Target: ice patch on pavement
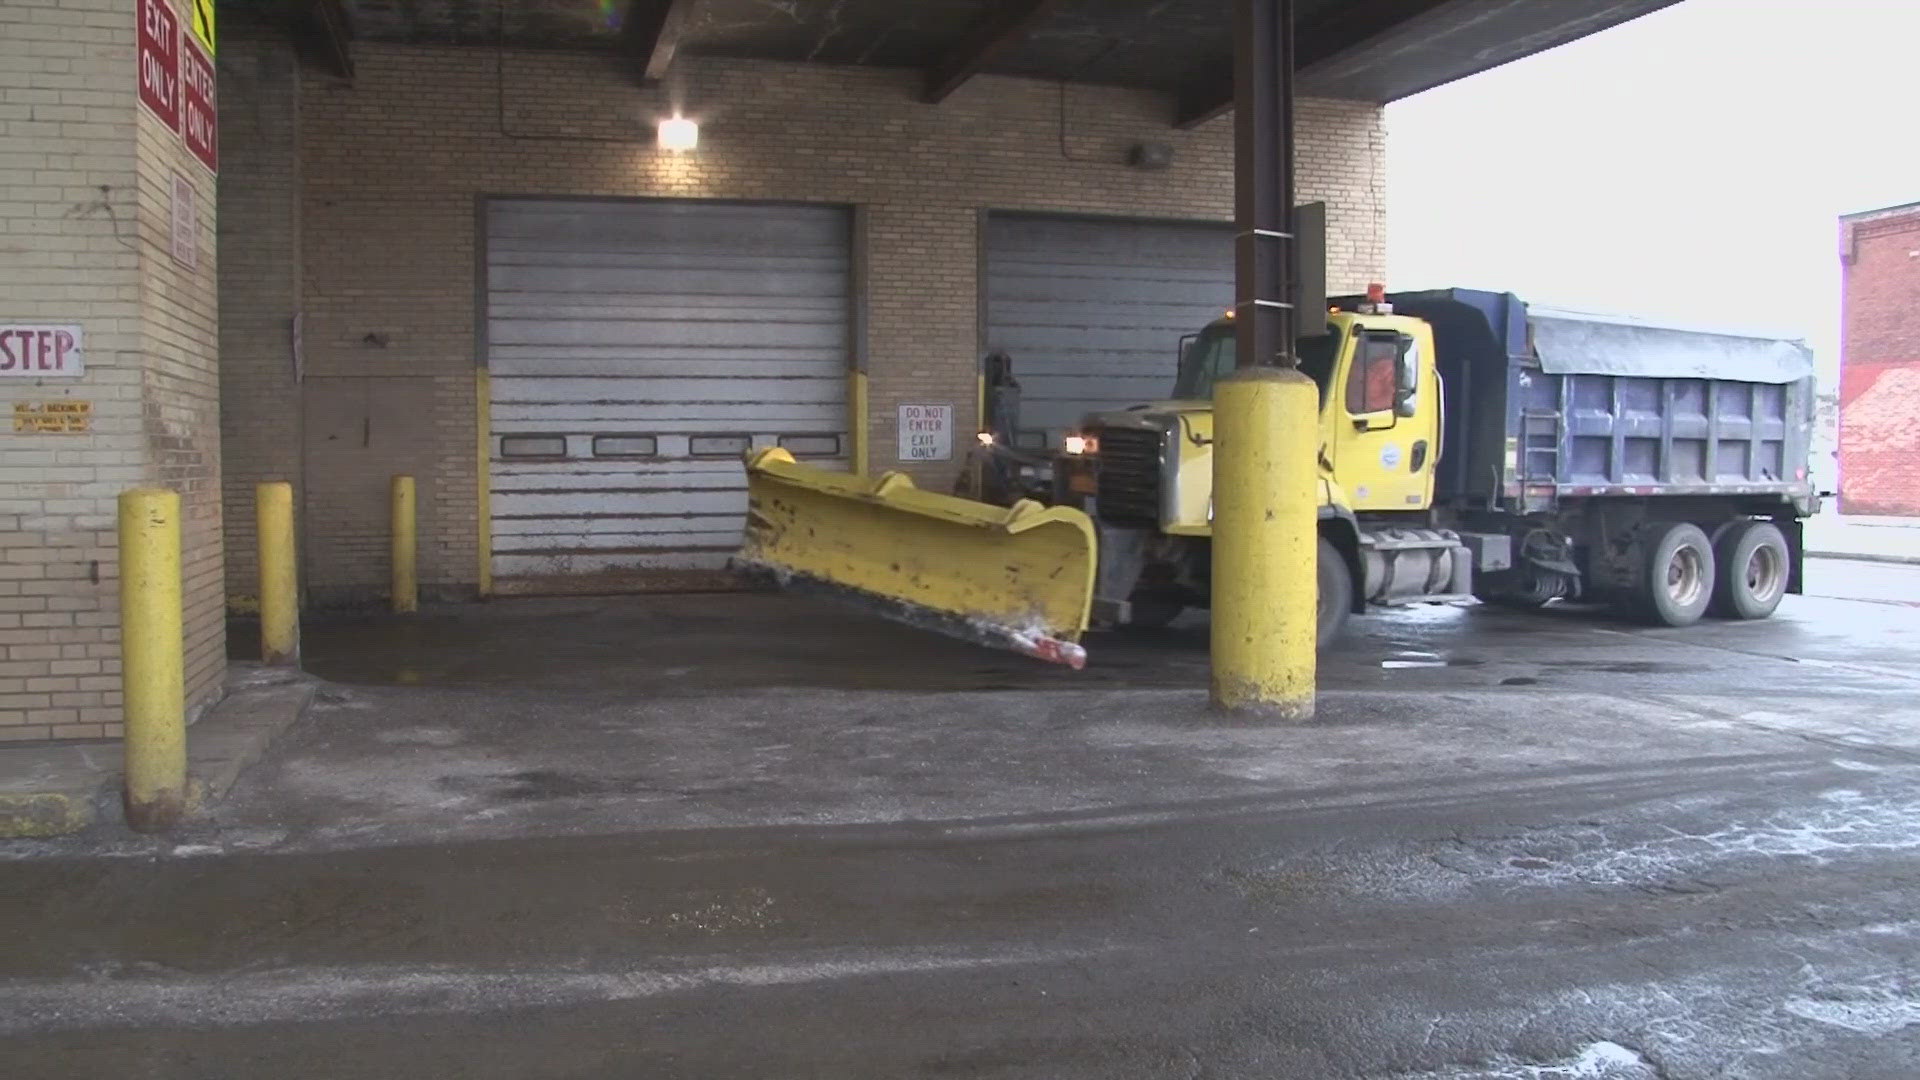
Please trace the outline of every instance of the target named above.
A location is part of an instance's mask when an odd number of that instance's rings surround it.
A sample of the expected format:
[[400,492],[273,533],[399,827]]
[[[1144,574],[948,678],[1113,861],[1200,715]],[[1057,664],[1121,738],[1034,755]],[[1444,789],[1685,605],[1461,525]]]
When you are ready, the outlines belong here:
[[375,732],[373,736],[376,740],[385,744],[442,747],[452,747],[465,741],[466,735],[459,730],[443,727],[409,727]]
[[1395,1080],[1659,1080],[1660,1074],[1639,1052],[1614,1042],[1603,1040],[1586,1045],[1577,1055],[1545,1063],[1527,1062],[1512,1058],[1502,1058],[1482,1063],[1434,1071],[1396,1075]]
[[1802,1018],[1872,1036],[1883,1036],[1920,1023],[1920,1002],[1888,991],[1868,991],[1854,999],[1799,997],[1788,1000],[1783,1007],[1788,1013]]
[[1295,861],[1263,873],[1306,873],[1364,894],[1451,896],[1476,888],[1521,889],[1584,886],[1648,888],[1689,892],[1718,888],[1708,876],[1729,864],[1752,860],[1797,859],[1822,865],[1839,856],[1920,850],[1920,798],[1871,796],[1856,790],[1835,790],[1787,810],[1750,819],[1734,819],[1716,827],[1689,829],[1656,822],[1597,823],[1542,827],[1514,835],[1491,837],[1464,836],[1417,853],[1371,857],[1350,851],[1337,860],[1308,865]]
[[527,1007],[638,1000],[717,987],[746,988],[782,987],[871,977],[924,975],[1089,959],[1104,950],[1001,949],[997,950],[918,949],[820,953],[749,963],[714,965],[668,959],[640,968],[531,967],[493,968],[450,965],[390,965],[304,966],[264,972],[215,972],[190,975],[125,973],[111,979],[83,969],[79,978],[58,980],[0,980],[0,997],[8,1006],[0,1015],[0,1036],[72,1028],[198,1025],[223,1026],[375,1015],[468,1013]]

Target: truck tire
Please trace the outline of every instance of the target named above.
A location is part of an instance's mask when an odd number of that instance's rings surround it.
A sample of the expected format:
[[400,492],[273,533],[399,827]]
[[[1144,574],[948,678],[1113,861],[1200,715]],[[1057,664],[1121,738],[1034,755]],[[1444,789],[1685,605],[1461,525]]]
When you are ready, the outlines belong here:
[[1779,605],[1785,593],[1790,571],[1790,554],[1784,534],[1773,523],[1760,520],[1748,520],[1729,527],[1720,538],[1716,552],[1718,570],[1710,611],[1719,617],[1750,620],[1768,618]]
[[1324,650],[1342,635],[1352,607],[1354,585],[1349,567],[1337,548],[1323,536],[1318,540],[1317,559],[1317,648]]
[[1653,624],[1680,627],[1697,623],[1707,610],[1715,589],[1716,563],[1712,545],[1704,531],[1691,523],[1662,523],[1651,526],[1645,545],[1645,560],[1639,600],[1642,617]]

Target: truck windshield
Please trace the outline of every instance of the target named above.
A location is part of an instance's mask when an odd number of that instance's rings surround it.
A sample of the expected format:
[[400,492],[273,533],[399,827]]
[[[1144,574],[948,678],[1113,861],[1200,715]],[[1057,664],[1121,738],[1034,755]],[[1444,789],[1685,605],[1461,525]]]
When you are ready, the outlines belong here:
[[[1180,400],[1212,400],[1215,382],[1235,368],[1237,359],[1235,329],[1230,326],[1214,326],[1192,340],[1180,362],[1173,397]],[[1327,335],[1296,338],[1296,351],[1301,371],[1313,379],[1319,388],[1322,402],[1326,399],[1333,366],[1341,338],[1338,326],[1330,326]]]

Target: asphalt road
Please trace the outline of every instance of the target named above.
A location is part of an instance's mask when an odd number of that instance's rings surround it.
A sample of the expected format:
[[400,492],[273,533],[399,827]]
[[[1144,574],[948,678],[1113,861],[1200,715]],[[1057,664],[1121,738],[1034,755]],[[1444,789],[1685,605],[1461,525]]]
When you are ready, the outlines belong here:
[[[626,604],[516,609],[406,637],[364,624],[318,634],[314,645],[342,686],[204,827],[156,846],[16,847],[0,862],[0,1076],[1365,1077],[1381,1080],[1909,1079],[1920,1075],[1920,568],[1819,563],[1779,620],[1655,631],[1550,609],[1535,615],[1435,608],[1367,621],[1326,673],[1319,725],[1278,731],[1214,727],[1187,714],[1203,630],[1117,637],[1096,648],[1092,684],[1059,684],[1051,673],[811,611],[715,600],[680,633],[641,632],[662,609]],[[752,691],[716,713],[726,652],[743,644],[714,606],[759,612],[762,653],[738,662],[738,681]],[[627,652],[596,651],[613,627]]]

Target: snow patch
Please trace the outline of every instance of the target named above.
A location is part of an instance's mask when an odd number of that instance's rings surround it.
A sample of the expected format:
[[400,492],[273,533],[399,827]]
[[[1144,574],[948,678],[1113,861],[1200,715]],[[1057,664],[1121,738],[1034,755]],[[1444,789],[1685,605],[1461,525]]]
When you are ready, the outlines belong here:
[[1602,1040],[1586,1045],[1575,1055],[1546,1063],[1526,1062],[1508,1056],[1483,1063],[1444,1070],[1401,1075],[1395,1080],[1659,1080],[1659,1072],[1637,1051],[1611,1041]]
[[1885,991],[1867,991],[1861,997],[1850,1000],[1804,997],[1790,999],[1782,1006],[1788,1013],[1801,1018],[1863,1034],[1883,1036],[1920,1023],[1920,1002]]
[[[1359,890],[1443,895],[1482,885],[1505,888],[1596,886],[1707,888],[1698,880],[1722,864],[1751,859],[1804,859],[1819,864],[1853,853],[1920,851],[1920,800],[1877,798],[1852,789],[1825,792],[1816,804],[1750,820],[1734,820],[1718,827],[1691,831],[1669,826],[1629,827],[1599,825],[1548,828],[1501,838],[1467,838],[1432,852],[1427,859],[1387,859],[1372,865],[1351,855],[1327,873],[1347,878]],[[1435,863],[1458,876],[1434,875]]]
[[437,727],[412,727],[379,731],[374,734],[376,741],[391,745],[404,745],[450,747],[465,741],[465,734],[453,728]]
[[461,1013],[606,1002],[635,1001],[715,987],[783,987],[835,981],[997,969],[1091,958],[1100,951],[1027,949],[995,950],[908,949],[829,952],[728,965],[705,965],[687,957],[646,967],[587,969],[572,966],[491,968],[450,965],[386,965],[306,966],[258,972],[194,974],[169,971],[141,972],[103,981],[91,974],[60,980],[13,980],[7,983],[8,1009],[0,1014],[0,1036],[74,1028],[254,1024],[350,1017]]

